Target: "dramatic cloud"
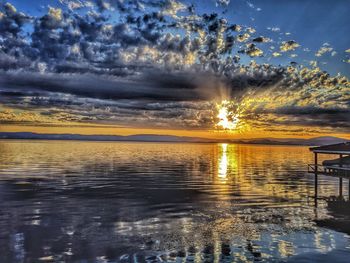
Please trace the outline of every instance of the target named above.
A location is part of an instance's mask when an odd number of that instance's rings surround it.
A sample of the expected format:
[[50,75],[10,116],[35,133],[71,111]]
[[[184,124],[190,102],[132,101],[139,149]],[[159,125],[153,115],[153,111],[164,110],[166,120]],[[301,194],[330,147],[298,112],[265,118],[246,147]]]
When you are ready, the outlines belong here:
[[[290,125],[311,129],[332,127],[343,132],[349,131],[350,101],[349,80],[341,75],[332,77],[313,64],[311,69],[292,61],[285,66],[265,64],[247,60],[251,58],[263,59],[264,54],[274,57],[281,57],[283,52],[294,50],[300,46],[295,40],[283,41],[260,36],[254,28],[232,23],[215,13],[207,14],[196,13],[195,6],[189,6],[182,2],[173,0],[153,1],[121,1],[117,0],[75,1],[60,0],[60,7],[49,7],[44,15],[35,17],[22,13],[9,3],[2,4],[0,15],[0,122],[11,122],[58,123],[70,122],[89,123],[103,123],[139,127],[150,127],[196,129],[212,129],[216,121],[217,112],[216,104],[224,100],[230,101],[230,110],[239,116],[242,128],[269,130],[273,124],[283,129]],[[268,47],[268,42],[281,43],[279,53]],[[316,55],[335,51],[324,44]],[[217,1],[226,6],[230,1]],[[277,32],[278,28],[268,29]],[[289,54],[292,58],[298,54]]]

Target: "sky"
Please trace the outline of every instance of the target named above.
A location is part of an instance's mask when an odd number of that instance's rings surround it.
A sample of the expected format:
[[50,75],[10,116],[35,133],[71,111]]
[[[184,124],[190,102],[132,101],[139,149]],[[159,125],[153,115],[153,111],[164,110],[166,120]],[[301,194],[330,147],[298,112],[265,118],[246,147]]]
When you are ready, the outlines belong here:
[[346,0],[331,1],[321,0],[216,0],[148,0],[39,0],[33,1],[13,0],[0,2],[0,132],[23,131],[46,133],[115,134],[125,135],[136,134],[161,134],[215,138],[310,137],[329,135],[350,138],[350,39],[348,29],[350,22],[350,2]]

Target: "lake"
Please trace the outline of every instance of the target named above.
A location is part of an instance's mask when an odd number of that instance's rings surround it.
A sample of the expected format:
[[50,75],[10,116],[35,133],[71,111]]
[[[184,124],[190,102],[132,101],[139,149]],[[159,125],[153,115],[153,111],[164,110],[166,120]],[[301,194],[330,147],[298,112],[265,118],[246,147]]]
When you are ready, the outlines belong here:
[[[317,208],[314,201],[314,175],[306,173],[308,163],[313,163],[313,156],[308,147],[220,144],[143,143],[129,142],[33,141],[1,140],[0,146],[0,262],[202,262],[330,262],[349,262],[350,252],[350,237],[340,224],[328,224],[332,222],[346,222],[342,216],[332,213],[327,204],[327,198],[339,194],[338,179],[320,176]],[[347,198],[348,181],[344,180],[343,195]]]

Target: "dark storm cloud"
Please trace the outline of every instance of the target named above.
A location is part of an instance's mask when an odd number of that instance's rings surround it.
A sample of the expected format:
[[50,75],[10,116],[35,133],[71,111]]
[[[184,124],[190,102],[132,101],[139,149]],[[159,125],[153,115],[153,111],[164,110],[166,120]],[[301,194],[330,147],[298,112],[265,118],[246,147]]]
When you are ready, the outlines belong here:
[[[4,90],[10,92],[14,91],[31,92],[31,91],[40,92],[61,93],[90,98],[105,100],[140,100],[163,101],[207,101],[221,99],[223,94],[230,95],[231,94],[237,97],[244,95],[247,90],[254,89],[265,90],[271,86],[281,82],[284,78],[284,70],[273,67],[262,67],[258,66],[252,71],[249,67],[243,68],[218,68],[217,71],[223,71],[219,74],[211,71],[203,72],[189,71],[167,72],[157,68],[151,69],[144,69],[142,74],[115,73],[107,75],[102,72],[99,74],[90,68],[83,69],[80,63],[76,68],[69,65],[57,66],[55,70],[59,73],[48,73],[44,74],[33,72],[4,72],[0,74],[0,87]],[[238,73],[244,69],[247,71]]]
[[339,116],[347,117],[343,119],[349,121],[349,125],[350,123],[350,109],[345,109],[339,108],[333,107],[335,108],[321,108],[314,106],[301,107],[295,106],[283,106],[285,107],[281,107],[276,111],[274,111],[274,113],[286,115],[302,115],[312,117],[312,116],[323,115],[327,115],[329,116],[334,115],[334,118],[338,118],[336,117]]
[[286,116],[293,117],[283,121],[278,121],[279,124],[288,124],[288,123],[301,126],[310,126],[331,127],[335,127],[342,128],[347,131],[350,127],[350,108],[340,108],[336,106],[328,108],[326,108],[315,106],[308,106],[304,107],[298,106],[283,106],[271,111],[267,110],[263,110],[258,113],[261,114],[274,114],[278,116]]
[[[320,127],[325,128],[336,129],[337,131],[346,133],[349,132],[350,126],[349,121],[349,117],[345,116],[349,114],[350,113],[347,113],[343,115],[336,115],[332,114],[330,115],[319,113],[318,112],[317,117],[317,118],[313,117],[316,115],[308,116],[308,117],[304,115],[304,118],[298,118],[286,120],[277,120],[276,119],[275,124],[281,125],[285,125],[309,127]],[[297,114],[294,115],[298,116]]]
[[214,83],[211,76],[188,74],[189,73],[177,74],[165,74],[158,75],[149,71],[149,75],[138,78],[130,79],[110,78],[106,76],[100,77],[90,74],[49,74],[27,73],[17,73],[14,74],[8,73],[0,75],[0,83],[1,87],[9,92],[13,91],[17,92],[19,91],[26,92],[27,90],[69,94],[83,97],[110,100],[122,100],[124,99],[164,101],[199,101],[212,99],[218,91],[213,88],[209,90],[207,85],[201,85],[201,83]]
[[0,30],[3,37],[3,34],[8,37],[17,37],[17,36],[21,31],[23,25],[31,20],[31,17],[21,12],[17,12],[16,8],[12,5],[10,3],[2,4],[2,8],[1,8],[3,12],[1,16],[0,23]]
[[17,56],[10,55],[0,51],[0,68],[6,71],[8,70],[15,69],[30,67],[32,63],[32,61],[25,57],[23,59],[19,59],[19,57]]

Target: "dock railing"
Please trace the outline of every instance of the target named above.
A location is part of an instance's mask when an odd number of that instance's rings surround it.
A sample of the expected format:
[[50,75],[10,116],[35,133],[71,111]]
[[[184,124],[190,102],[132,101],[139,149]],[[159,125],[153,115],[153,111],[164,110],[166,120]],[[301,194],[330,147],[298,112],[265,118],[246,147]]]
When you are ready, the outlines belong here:
[[350,167],[331,166],[323,165],[308,164],[308,173],[314,173],[327,175],[334,176],[342,176],[346,177],[350,176]]

